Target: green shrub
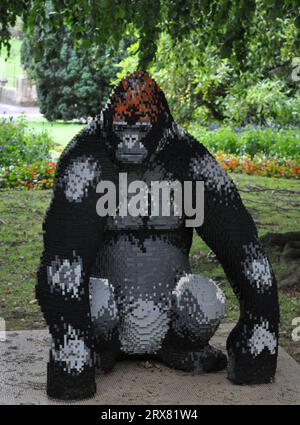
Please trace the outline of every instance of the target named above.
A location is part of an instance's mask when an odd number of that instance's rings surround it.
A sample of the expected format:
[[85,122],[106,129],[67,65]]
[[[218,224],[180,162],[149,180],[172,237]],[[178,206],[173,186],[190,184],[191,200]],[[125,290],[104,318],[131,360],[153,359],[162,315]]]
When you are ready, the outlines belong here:
[[273,126],[272,127],[266,126],[248,125],[244,127],[234,127],[226,126],[214,129],[198,126],[190,129],[194,136],[210,150],[214,152],[222,151],[226,153],[237,155],[249,155],[253,157],[258,154],[279,159],[289,159],[300,160],[300,129],[295,127],[280,128]]
[[256,122],[276,122],[284,124],[298,124],[300,117],[300,94],[299,92],[292,96],[287,91],[283,82],[277,79],[266,79],[255,84],[245,88],[242,83],[234,86],[222,102],[224,109],[224,115],[226,120],[230,122],[243,123],[250,117]]
[[51,157],[50,151],[54,146],[54,142],[46,131],[40,132],[36,134],[28,129],[28,123],[23,115],[15,120],[11,118],[3,118],[0,122],[0,168],[7,168],[13,166],[29,165],[38,161],[50,161]]
[[[27,72],[36,85],[40,111],[50,122],[59,119],[66,121],[74,119],[85,119],[90,116],[95,116],[106,103],[110,90],[110,79],[116,77],[117,69],[116,65],[126,53],[121,42],[112,59],[109,44],[100,42],[90,46],[74,46],[74,41],[70,35],[70,29],[68,25],[62,25],[59,30],[59,36],[51,18],[55,9],[53,0],[46,0],[44,4],[46,20],[37,19],[33,31],[26,33],[24,39],[21,50],[21,61]],[[38,56],[36,47],[42,43],[43,45],[42,51]],[[87,32],[89,25],[87,22]]]

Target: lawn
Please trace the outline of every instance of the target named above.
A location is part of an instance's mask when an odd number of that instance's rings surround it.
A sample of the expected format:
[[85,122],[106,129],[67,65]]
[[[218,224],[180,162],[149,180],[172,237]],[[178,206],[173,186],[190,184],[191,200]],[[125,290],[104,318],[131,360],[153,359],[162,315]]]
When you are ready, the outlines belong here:
[[76,123],[69,123],[61,121],[56,121],[50,122],[45,119],[38,120],[28,120],[28,128],[34,131],[34,132],[38,132],[47,130],[49,134],[58,145],[62,148],[66,146],[69,142],[85,125],[80,124]]
[[22,68],[20,60],[20,48],[23,41],[16,38],[11,38],[11,47],[9,59],[5,60],[7,56],[7,52],[6,48],[1,49],[0,58],[0,78],[4,78],[7,79],[7,87],[16,87],[16,78],[22,74]]
[[[0,246],[0,317],[5,317],[8,330],[21,329],[37,329],[46,327],[34,296],[35,275],[42,247],[42,221],[51,196],[51,191],[29,191],[7,190],[0,192],[1,241]],[[299,182],[295,180],[277,179],[234,174],[233,177],[239,189],[245,204],[253,216],[258,227],[260,236],[268,232],[284,232],[299,229],[300,216],[299,211],[300,199]],[[209,253],[209,249],[200,238],[195,235],[190,256],[194,272],[201,273],[213,277],[220,285],[227,297],[227,321],[235,321],[238,316],[238,305],[221,267]],[[294,291],[280,291],[281,319],[281,343],[287,347],[291,354],[300,359],[299,344],[291,342],[292,319],[300,315],[300,295]],[[279,252],[272,250],[268,254],[272,262],[275,273],[281,272],[283,266],[279,261]]]

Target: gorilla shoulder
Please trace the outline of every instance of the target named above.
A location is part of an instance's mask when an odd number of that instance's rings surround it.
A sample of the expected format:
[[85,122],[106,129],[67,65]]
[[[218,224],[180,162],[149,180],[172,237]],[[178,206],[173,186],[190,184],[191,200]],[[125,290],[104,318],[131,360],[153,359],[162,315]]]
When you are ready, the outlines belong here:
[[188,169],[190,162],[192,158],[201,158],[206,154],[210,155],[208,151],[203,144],[194,137],[187,131],[174,122],[172,126],[171,130],[168,136],[169,141],[166,145],[166,148],[163,155],[166,162],[169,165],[174,162],[175,167],[185,168]]
[[99,152],[104,146],[104,141],[103,126],[99,124],[99,120],[98,116],[92,120],[73,137],[64,150],[60,158],[60,163],[70,159],[85,154],[91,154],[96,156]]

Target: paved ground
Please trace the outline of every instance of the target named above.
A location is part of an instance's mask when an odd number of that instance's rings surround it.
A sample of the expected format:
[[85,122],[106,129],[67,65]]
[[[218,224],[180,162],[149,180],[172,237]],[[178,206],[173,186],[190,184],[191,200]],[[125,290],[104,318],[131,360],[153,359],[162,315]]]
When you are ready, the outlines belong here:
[[17,106],[16,105],[0,104],[0,118],[13,116],[14,118],[19,115],[19,114],[24,113],[26,114],[28,119],[32,119],[41,118],[44,116],[39,112],[39,108],[35,107]]
[[[200,404],[300,404],[300,366],[280,347],[278,370],[275,384],[255,386],[234,386],[226,378],[225,372],[202,375],[195,375],[170,369],[158,363],[153,368],[146,368],[143,362],[135,361],[125,361],[118,363],[111,373],[98,376],[97,381],[98,392],[95,398],[79,403],[104,405],[113,404],[119,405],[126,404],[146,404],[150,405],[163,404]],[[47,331],[20,331],[7,333],[7,340],[0,343],[0,404],[57,404],[48,398],[45,393],[46,371],[46,363],[48,355],[49,337]],[[226,338],[230,329],[231,325],[223,325],[214,339],[214,344],[224,349]]]

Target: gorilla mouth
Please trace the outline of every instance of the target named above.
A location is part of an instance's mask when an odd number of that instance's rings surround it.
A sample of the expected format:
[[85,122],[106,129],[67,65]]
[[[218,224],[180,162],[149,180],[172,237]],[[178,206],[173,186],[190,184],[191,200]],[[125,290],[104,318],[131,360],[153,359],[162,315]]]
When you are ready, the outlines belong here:
[[141,153],[123,153],[119,155],[122,156],[134,156],[136,157],[141,156],[145,156],[145,154]]
[[125,153],[121,154],[121,156],[142,156],[145,154],[137,153]]
[[116,155],[117,159],[124,162],[130,163],[130,162],[134,163],[138,163],[142,162],[145,158],[146,157],[146,153],[145,152],[141,153],[137,152],[117,152]]

